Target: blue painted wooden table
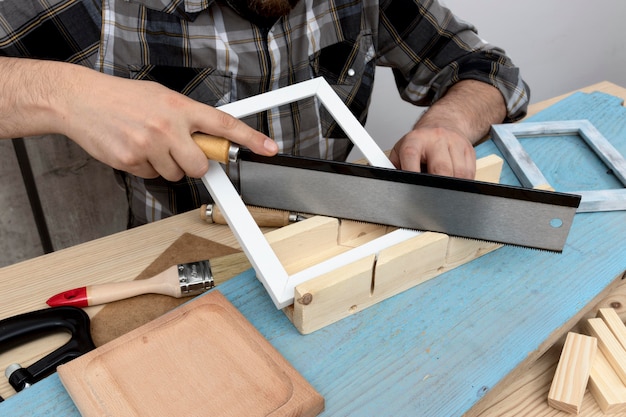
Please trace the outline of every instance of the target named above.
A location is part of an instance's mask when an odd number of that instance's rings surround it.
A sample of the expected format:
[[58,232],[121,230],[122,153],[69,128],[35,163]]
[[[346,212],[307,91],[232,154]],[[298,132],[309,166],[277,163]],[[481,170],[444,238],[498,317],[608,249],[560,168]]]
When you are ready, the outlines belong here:
[[[521,364],[547,340],[567,330],[566,324],[626,270],[626,211],[577,214],[563,254],[558,254],[514,247],[504,247],[348,318],[309,335],[300,335],[283,314],[276,310],[251,270],[221,285],[219,289],[303,375],[326,398],[325,416],[461,416],[507,375]],[[578,137],[521,139],[523,145],[554,187],[560,191],[622,187],[594,157]],[[615,97],[599,93],[587,94],[577,93],[536,115],[528,121],[588,119],[622,154],[626,156],[626,111]],[[53,375],[0,404],[0,416],[79,416],[57,376]],[[500,154],[490,140],[477,148],[478,155]],[[518,185],[515,175],[505,166],[501,182]]]

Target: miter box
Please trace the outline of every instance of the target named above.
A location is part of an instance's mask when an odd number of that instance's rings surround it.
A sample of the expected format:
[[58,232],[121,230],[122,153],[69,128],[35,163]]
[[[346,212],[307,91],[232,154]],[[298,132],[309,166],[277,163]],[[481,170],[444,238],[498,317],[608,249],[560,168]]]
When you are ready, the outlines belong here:
[[[296,276],[308,270],[322,267],[326,272],[311,275],[316,276],[294,287],[294,303],[282,310],[302,334],[308,334],[369,307],[501,247],[503,245],[477,240],[451,237],[445,234],[432,232],[416,233],[400,242],[373,252],[363,252],[362,248],[395,232],[403,231],[387,226],[316,216],[264,234],[289,276]],[[477,179],[483,181],[498,182],[503,162],[502,158],[492,155],[481,159],[477,163]]]

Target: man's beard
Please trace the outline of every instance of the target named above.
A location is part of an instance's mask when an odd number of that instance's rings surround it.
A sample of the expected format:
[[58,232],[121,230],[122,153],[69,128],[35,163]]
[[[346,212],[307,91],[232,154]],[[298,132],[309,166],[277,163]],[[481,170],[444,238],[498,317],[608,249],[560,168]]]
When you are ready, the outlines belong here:
[[262,19],[275,19],[285,15],[290,12],[299,0],[225,0],[230,4],[244,16],[253,17],[259,17]]
[[298,1],[299,0],[247,0],[246,2],[249,11],[265,18],[277,18],[288,14]]

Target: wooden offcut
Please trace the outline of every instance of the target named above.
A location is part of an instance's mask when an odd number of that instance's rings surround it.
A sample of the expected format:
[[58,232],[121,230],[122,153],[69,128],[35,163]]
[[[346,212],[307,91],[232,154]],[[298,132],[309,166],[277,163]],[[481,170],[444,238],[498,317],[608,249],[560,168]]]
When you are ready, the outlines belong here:
[[587,320],[587,328],[590,335],[598,339],[598,346],[609,362],[611,366],[622,382],[626,384],[626,351],[615,336],[602,318],[591,318]]
[[588,385],[589,390],[593,396],[603,413],[626,413],[626,386],[619,378],[602,352],[598,350],[591,369]]
[[597,349],[597,340],[593,337],[571,332],[568,332],[566,339],[548,395],[548,401],[549,405],[557,409],[571,413],[578,414],[580,411],[589,376]]
[[312,417],[324,410],[324,400],[302,376],[289,364],[220,292],[212,291],[131,332],[104,345],[58,368],[59,377],[83,417],[98,416],[259,416]]
[[602,318],[617,340],[624,349],[626,349],[626,327],[617,313],[614,308],[600,308],[598,311],[597,317]]

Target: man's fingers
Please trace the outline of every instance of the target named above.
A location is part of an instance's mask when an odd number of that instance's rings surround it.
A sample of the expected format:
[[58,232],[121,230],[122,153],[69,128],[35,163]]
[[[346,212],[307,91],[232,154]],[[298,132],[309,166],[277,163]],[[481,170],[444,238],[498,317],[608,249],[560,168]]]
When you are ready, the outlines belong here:
[[418,172],[424,171],[422,164],[426,164],[426,171],[431,174],[469,179],[473,179],[475,175],[475,150],[469,141],[455,132],[443,129],[420,129],[411,131],[395,144],[390,155],[390,159],[396,168]]
[[124,169],[125,171],[130,173],[141,178],[150,179],[158,178],[161,174],[156,170],[153,167],[149,162],[144,164],[138,165],[131,168]]
[[475,179],[476,173],[476,155],[475,151],[472,146],[469,150],[464,153],[465,161],[464,159],[465,165],[464,163],[465,170],[460,178],[472,179],[471,180]]
[[[262,133],[250,127],[238,119],[218,109],[208,107],[211,111],[207,112],[207,106],[204,106],[203,118],[198,126],[198,131],[223,137],[249,149],[255,153],[266,156],[274,156],[278,151],[278,146],[273,140]],[[206,117],[208,113],[211,117]]]

